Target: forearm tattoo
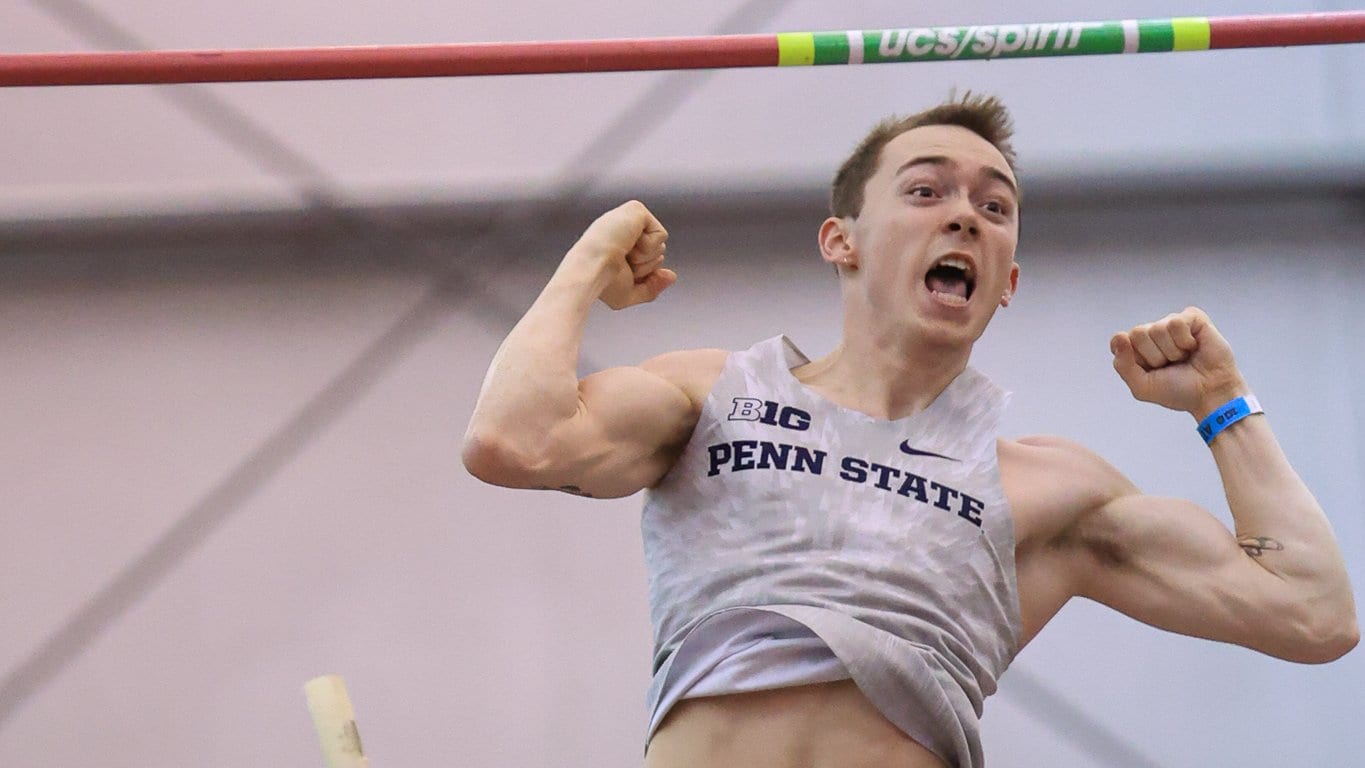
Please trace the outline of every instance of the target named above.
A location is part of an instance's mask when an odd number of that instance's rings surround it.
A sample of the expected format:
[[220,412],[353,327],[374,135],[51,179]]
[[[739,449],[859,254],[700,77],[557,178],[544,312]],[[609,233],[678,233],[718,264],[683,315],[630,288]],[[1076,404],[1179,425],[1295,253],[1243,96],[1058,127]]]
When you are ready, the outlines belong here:
[[1266,537],[1243,537],[1238,540],[1239,544],[1250,557],[1259,558],[1267,551],[1283,551],[1285,548],[1282,543],[1272,538]]

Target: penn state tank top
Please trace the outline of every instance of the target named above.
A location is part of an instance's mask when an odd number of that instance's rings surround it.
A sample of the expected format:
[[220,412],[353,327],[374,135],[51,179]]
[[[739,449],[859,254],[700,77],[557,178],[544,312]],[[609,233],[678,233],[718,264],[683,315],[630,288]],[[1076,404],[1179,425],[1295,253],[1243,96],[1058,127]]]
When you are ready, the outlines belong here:
[[1013,523],[1000,480],[995,441],[1008,395],[972,368],[967,368],[925,409],[904,419],[884,420],[833,404],[796,379],[790,370],[809,361],[784,335],[731,354],[705,403],[694,432],[674,468],[646,495],[642,524],[654,637],[653,679],[648,698],[652,733],[675,660],[701,626],[731,623],[748,611],[768,611],[803,625],[828,646],[864,694],[890,722],[952,766],[983,767],[979,722],[983,703],[1018,650],[1020,626]]

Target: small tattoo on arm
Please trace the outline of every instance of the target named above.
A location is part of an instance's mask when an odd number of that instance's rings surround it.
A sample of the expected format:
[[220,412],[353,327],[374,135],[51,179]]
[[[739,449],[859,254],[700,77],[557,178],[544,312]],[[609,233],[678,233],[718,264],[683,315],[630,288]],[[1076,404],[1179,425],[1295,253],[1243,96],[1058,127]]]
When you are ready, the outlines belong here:
[[1247,554],[1254,558],[1259,558],[1267,551],[1283,551],[1285,548],[1283,544],[1272,538],[1266,537],[1244,537],[1237,541]]

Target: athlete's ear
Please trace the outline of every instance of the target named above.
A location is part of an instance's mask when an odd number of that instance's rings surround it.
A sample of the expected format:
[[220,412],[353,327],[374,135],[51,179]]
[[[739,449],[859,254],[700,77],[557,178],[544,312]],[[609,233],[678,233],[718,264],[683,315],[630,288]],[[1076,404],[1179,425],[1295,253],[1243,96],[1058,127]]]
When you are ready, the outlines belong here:
[[1000,307],[1007,307],[1017,291],[1020,273],[1020,268],[1017,262],[1013,262],[1011,268],[1009,283],[1001,298],[1000,303]]
[[857,268],[857,255],[851,240],[851,218],[828,217],[822,224],[819,231],[819,242],[823,260],[835,266],[836,271],[853,270]]

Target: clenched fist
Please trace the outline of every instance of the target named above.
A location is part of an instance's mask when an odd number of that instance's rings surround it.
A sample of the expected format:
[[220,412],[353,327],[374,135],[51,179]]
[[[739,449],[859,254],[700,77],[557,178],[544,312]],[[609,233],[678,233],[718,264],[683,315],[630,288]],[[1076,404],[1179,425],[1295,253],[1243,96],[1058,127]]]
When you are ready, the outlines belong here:
[[641,202],[631,201],[603,214],[590,225],[570,252],[592,260],[602,272],[606,284],[600,295],[601,300],[614,310],[653,300],[676,281],[677,275],[672,270],[663,268],[668,233],[662,225]]
[[1196,307],[1188,307],[1183,311],[1114,335],[1110,343],[1114,368],[1130,389],[1136,399],[1191,413],[1197,420],[1230,400],[1250,392],[1236,365],[1230,345],[1213,324],[1206,313]]

